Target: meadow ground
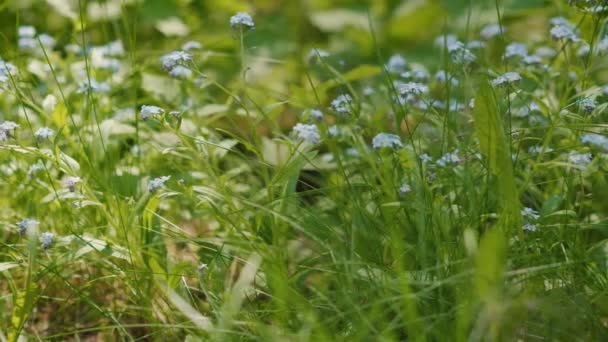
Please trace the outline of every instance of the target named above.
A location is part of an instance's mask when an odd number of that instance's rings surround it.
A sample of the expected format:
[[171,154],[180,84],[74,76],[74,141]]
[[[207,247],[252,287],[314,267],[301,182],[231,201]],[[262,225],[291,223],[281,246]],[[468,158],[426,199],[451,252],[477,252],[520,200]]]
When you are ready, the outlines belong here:
[[21,0],[0,3],[0,341],[53,340],[250,341],[608,341],[608,81],[608,3],[602,0],[376,0],[369,2],[338,0],[283,1],[157,0]]

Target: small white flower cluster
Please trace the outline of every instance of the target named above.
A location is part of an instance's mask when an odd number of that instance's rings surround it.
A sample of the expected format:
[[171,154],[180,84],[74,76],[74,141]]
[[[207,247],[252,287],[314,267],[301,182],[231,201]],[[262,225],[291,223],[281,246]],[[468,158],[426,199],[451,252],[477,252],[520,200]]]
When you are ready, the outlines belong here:
[[76,190],[76,185],[82,182],[82,179],[79,177],[69,176],[65,178],[63,182],[64,186],[71,192],[75,192]]
[[472,63],[476,61],[476,57],[461,41],[457,41],[448,45],[448,51],[453,62],[457,64],[467,64]]
[[586,153],[570,152],[568,155],[568,160],[573,164],[579,166],[584,167],[590,164],[592,160],[592,156],[590,153]]
[[239,12],[231,17],[230,20],[230,24],[231,28],[236,29],[255,29],[255,25],[251,16],[247,13],[243,12]]
[[309,109],[311,110],[306,110],[301,113],[300,117],[304,120],[316,121],[317,122],[322,121],[324,117],[324,113],[321,110],[317,109]]
[[15,130],[20,127],[17,123],[10,121],[4,121],[4,122],[0,124],[0,142],[6,141],[12,137],[13,135],[14,130]]
[[[188,68],[184,65],[192,61],[192,56],[190,53],[183,51],[174,51],[164,55],[160,57],[161,67],[175,77],[178,76],[182,76],[188,73],[183,70]],[[174,69],[179,66],[182,66],[178,71],[171,74]]]
[[403,196],[404,195],[410,192],[411,192],[411,186],[408,184],[402,184],[399,188],[399,194]]
[[522,78],[520,74],[516,72],[508,72],[492,80],[492,84],[495,86],[501,86],[514,84],[519,82]]
[[41,234],[39,239],[42,247],[44,249],[49,249],[52,245],[54,241],[55,236],[53,233],[49,232],[45,232]]
[[149,181],[148,188],[149,192],[154,192],[159,189],[163,187],[167,181],[172,177],[170,176],[162,176],[153,179]]
[[440,166],[441,167],[445,167],[450,164],[457,164],[461,161],[458,154],[458,150],[455,150],[455,151],[447,153],[437,160],[436,164]]
[[142,105],[140,109],[141,119],[146,120],[153,116],[159,115],[165,112],[161,107],[150,105]]
[[524,57],[528,56],[528,46],[522,43],[515,42],[508,45],[507,46],[504,54],[504,58],[509,59],[507,58],[517,57],[515,56],[520,57],[524,58]]
[[419,95],[426,94],[430,91],[427,85],[421,83],[409,82],[399,86],[398,90],[401,95],[405,95],[409,94],[414,95]]
[[19,49],[28,51],[32,51],[41,56],[45,54],[43,50],[52,50],[56,44],[56,40],[51,36],[47,34],[43,33],[38,35],[35,28],[31,26],[20,26],[18,29],[18,45]]
[[339,114],[344,115],[351,113],[353,100],[351,96],[348,94],[341,94],[333,100],[332,99],[331,105],[334,111]]
[[399,148],[403,147],[400,137],[394,134],[386,133],[379,133],[373,138],[372,142],[372,146],[374,149],[389,148]]
[[20,236],[25,237],[28,233],[28,231],[32,230],[37,231],[40,223],[39,221],[34,219],[28,218],[25,219],[17,223],[17,225]]
[[586,134],[581,137],[581,142],[584,143],[589,143],[597,146],[600,147],[606,151],[608,151],[608,137],[599,134],[589,133],[590,134]]
[[585,113],[589,114],[593,112],[597,106],[597,104],[595,100],[591,98],[583,98],[578,101],[578,103],[580,107]]
[[484,27],[483,27],[480,33],[480,35],[483,39],[488,40],[492,39],[492,38],[501,34],[502,33],[506,32],[506,28],[501,28],[501,26],[497,24],[491,24]]
[[321,137],[317,126],[310,124],[297,123],[293,128],[294,133],[301,139],[309,144],[314,145],[320,143]]
[[39,141],[48,139],[54,135],[55,133],[55,131],[50,128],[46,127],[40,127],[34,134],[34,135]]
[[89,92],[94,94],[105,93],[110,92],[111,88],[109,84],[105,82],[99,82],[94,79],[89,80],[85,80],[81,82],[77,91],[78,94],[85,94]]
[[580,39],[575,31],[573,26],[569,22],[568,20],[562,17],[555,17],[550,20],[550,23],[552,26],[550,33],[553,39],[567,41],[572,42],[576,42],[580,41]]
[[534,222],[540,218],[539,212],[529,207],[525,207],[521,210],[521,214],[522,218],[527,222],[523,225],[523,230],[532,232],[536,231],[538,227],[537,226]]
[[400,74],[400,73],[404,72],[407,65],[407,62],[403,56],[397,54],[390,57],[385,67],[388,72],[396,74]]

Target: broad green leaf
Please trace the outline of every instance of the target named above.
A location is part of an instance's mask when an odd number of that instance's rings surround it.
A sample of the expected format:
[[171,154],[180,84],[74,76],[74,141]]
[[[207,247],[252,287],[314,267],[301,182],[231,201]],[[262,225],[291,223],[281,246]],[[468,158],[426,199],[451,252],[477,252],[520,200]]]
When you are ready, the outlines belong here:
[[496,177],[498,202],[500,207],[500,219],[499,224],[504,229],[517,229],[521,228],[520,204],[518,191],[516,185],[511,158],[511,151],[508,145],[502,122],[498,110],[497,102],[489,81],[485,78],[481,83],[478,95],[475,99],[474,117],[476,133],[482,154],[486,157],[489,167],[490,173]]

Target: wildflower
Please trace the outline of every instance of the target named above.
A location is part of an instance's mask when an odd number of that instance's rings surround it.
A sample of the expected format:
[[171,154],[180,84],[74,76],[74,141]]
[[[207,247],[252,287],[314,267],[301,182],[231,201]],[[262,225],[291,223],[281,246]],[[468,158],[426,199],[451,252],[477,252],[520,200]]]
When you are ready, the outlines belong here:
[[400,186],[399,191],[400,195],[404,195],[411,191],[411,186],[407,184],[404,184]]
[[185,43],[181,47],[183,51],[188,51],[202,48],[202,44],[198,42],[194,41],[189,41]]
[[452,86],[458,86],[459,84],[459,80],[455,77],[449,73],[444,70],[440,70],[435,74],[435,78],[438,82],[445,83],[450,82]]
[[452,44],[456,43],[458,40],[456,36],[452,34],[446,34],[448,35],[443,35],[436,38],[434,42],[434,46],[442,48],[440,47],[448,46],[448,47]]
[[327,130],[327,134],[330,136],[335,137],[339,135],[340,135],[340,130],[338,126],[336,125],[331,125],[333,126],[329,126]]
[[14,75],[17,71],[17,67],[11,63],[3,61],[4,60],[0,59],[0,75],[7,76]]
[[481,30],[480,35],[484,39],[488,40],[496,36],[502,34],[500,33],[505,31],[505,28],[501,28],[501,26],[497,24],[491,24],[486,26]]
[[82,182],[82,179],[79,177],[68,176],[63,182],[65,187],[69,189],[70,192],[74,192],[76,191],[75,187],[77,183],[78,184]]
[[406,94],[419,95],[428,93],[429,89],[426,85],[419,83],[409,82],[405,84],[404,84],[398,89],[400,93],[400,94],[404,95]]
[[105,82],[99,82],[91,78],[90,82],[87,80],[81,82],[77,91],[78,94],[82,94],[91,92],[92,93],[106,93],[110,91],[110,86]]
[[11,131],[16,129],[20,127],[20,125],[14,122],[10,121],[4,121],[4,122],[0,124],[0,130],[5,131]]
[[112,56],[114,57],[123,56],[125,52],[123,44],[121,40],[116,40],[100,47],[102,52],[104,56]]
[[543,46],[545,47],[540,47],[535,50],[535,55],[537,55],[540,57],[547,58],[551,58],[555,56],[556,55],[556,51],[553,49],[549,47]]
[[179,119],[181,117],[182,113],[178,111],[172,111],[168,113],[176,119]]
[[589,153],[583,153],[571,152],[568,156],[568,160],[573,164],[577,165],[578,166],[586,166],[591,163],[592,159],[592,155]]
[[55,131],[47,127],[40,127],[34,134],[34,136],[39,140],[44,140],[50,138],[53,134],[54,136]]
[[333,100],[332,99],[331,105],[335,112],[342,115],[350,113],[353,100],[351,96],[347,94],[341,94]]
[[468,49],[475,50],[484,48],[486,44],[484,42],[477,40],[473,40],[466,43],[466,48]]
[[370,96],[374,94],[375,92],[374,88],[370,86],[366,86],[362,91],[363,95],[368,96]]
[[508,72],[504,74],[503,75],[496,78],[492,81],[492,84],[496,86],[501,86],[509,84],[513,84],[518,82],[522,79],[520,74],[516,72]]
[[510,43],[506,48],[504,55],[505,58],[509,58],[517,56],[522,57],[522,58],[527,56],[528,54],[528,49],[526,45],[522,43]]
[[561,16],[557,16],[559,17],[554,17],[549,20],[550,24],[553,26],[571,26],[570,22],[565,18]]
[[391,56],[387,64],[386,63],[386,68],[389,72],[394,73],[399,73],[403,72],[407,65],[407,61],[400,55],[396,54],[396,55]]
[[589,54],[591,50],[591,48],[589,44],[585,43],[579,47],[577,51],[577,56],[582,57],[583,57]]
[[21,237],[27,236],[28,230],[32,230],[37,231],[40,222],[34,219],[27,218],[17,223],[18,230]]
[[449,164],[456,164],[460,162],[460,159],[458,155],[458,151],[456,150],[452,152],[447,153],[437,160],[437,165],[444,167]]
[[419,81],[424,81],[428,80],[429,76],[429,74],[426,70],[420,69],[417,69],[409,71],[402,73],[401,72],[401,77],[408,79],[413,79]]
[[162,176],[153,179],[149,181],[149,183],[148,188],[150,192],[154,192],[159,189],[163,187],[167,181],[172,177],[170,176]]
[[166,71],[170,71],[177,65],[184,64],[188,62],[192,61],[192,55],[184,51],[174,51],[164,55],[160,59],[161,65]]
[[425,153],[419,156],[419,157],[423,164],[425,164],[429,162],[432,162],[433,158],[427,154]]
[[386,133],[380,133],[374,137],[372,141],[372,146],[374,149],[389,148],[399,148],[403,147],[400,137],[394,134]]
[[521,211],[521,213],[522,217],[535,220],[539,218],[540,216],[537,211],[533,209],[528,207],[524,207]]
[[40,235],[40,238],[39,238],[43,249],[47,249],[50,248],[54,240],[54,234],[50,232],[45,232]]
[[523,63],[527,65],[541,64],[542,62],[541,58],[539,56],[535,55],[531,55],[524,57],[522,60]]
[[588,114],[593,112],[597,106],[597,105],[596,101],[590,98],[583,98],[579,100],[579,105],[583,110],[584,112],[588,113]]
[[316,48],[312,48],[308,54],[306,58],[307,62],[310,63],[326,58],[330,56],[329,52],[326,51],[321,49]]
[[18,36],[21,37],[33,38],[36,34],[36,29],[32,26],[20,26],[18,29]]
[[557,25],[559,26],[554,26],[550,31],[551,36],[556,40],[562,40],[574,42],[578,41],[579,39],[577,35],[574,31],[572,27],[564,25]]
[[171,77],[178,78],[188,78],[192,76],[192,71],[188,68],[179,64],[172,69],[170,70],[169,74]]
[[[322,111],[318,109],[310,109],[312,110],[308,111],[308,116],[312,119],[317,121],[321,121],[323,119],[324,115]],[[306,111],[305,113],[302,114],[306,114]]]
[[537,229],[538,228],[536,224],[533,224],[527,223],[523,225],[522,229],[526,231],[533,232],[535,232]]
[[531,154],[540,154],[543,150],[545,154],[553,151],[553,149],[549,147],[547,147],[543,149],[543,146],[533,146],[529,148],[528,152]]
[[608,139],[606,136],[598,134],[588,133],[590,134],[586,134],[581,137],[581,142],[584,143],[590,143],[594,145],[598,146],[608,151]]
[[140,111],[141,116],[143,120],[147,120],[150,116],[159,115],[165,112],[164,109],[161,108],[157,106],[147,105],[142,105]]
[[321,137],[318,130],[317,126],[309,124],[298,123],[294,126],[293,130],[299,138],[303,140],[312,145],[319,144]]
[[47,34],[43,33],[38,36],[38,40],[39,40],[41,45],[46,48],[48,49],[52,49],[56,44],[56,40],[51,36]]
[[244,29],[255,29],[255,25],[251,16],[247,13],[243,12],[240,12],[230,18],[230,24],[233,29],[239,28]]
[[462,42],[456,41],[448,46],[448,51],[453,62],[457,64],[466,64],[474,62],[476,60],[476,56],[469,50],[465,46]]

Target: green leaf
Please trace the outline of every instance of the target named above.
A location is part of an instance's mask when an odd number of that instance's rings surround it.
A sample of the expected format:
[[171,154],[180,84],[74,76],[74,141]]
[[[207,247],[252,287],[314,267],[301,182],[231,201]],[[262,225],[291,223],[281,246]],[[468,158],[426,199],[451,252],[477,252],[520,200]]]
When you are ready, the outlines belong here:
[[481,84],[478,95],[475,99],[474,117],[476,132],[482,154],[487,158],[490,173],[495,176],[497,185],[496,191],[498,196],[497,200],[500,208],[500,215],[499,226],[505,229],[520,229],[522,224],[520,213],[521,206],[515,180],[511,157],[511,151],[508,145],[502,122],[498,110],[497,102],[489,81],[485,78]]

